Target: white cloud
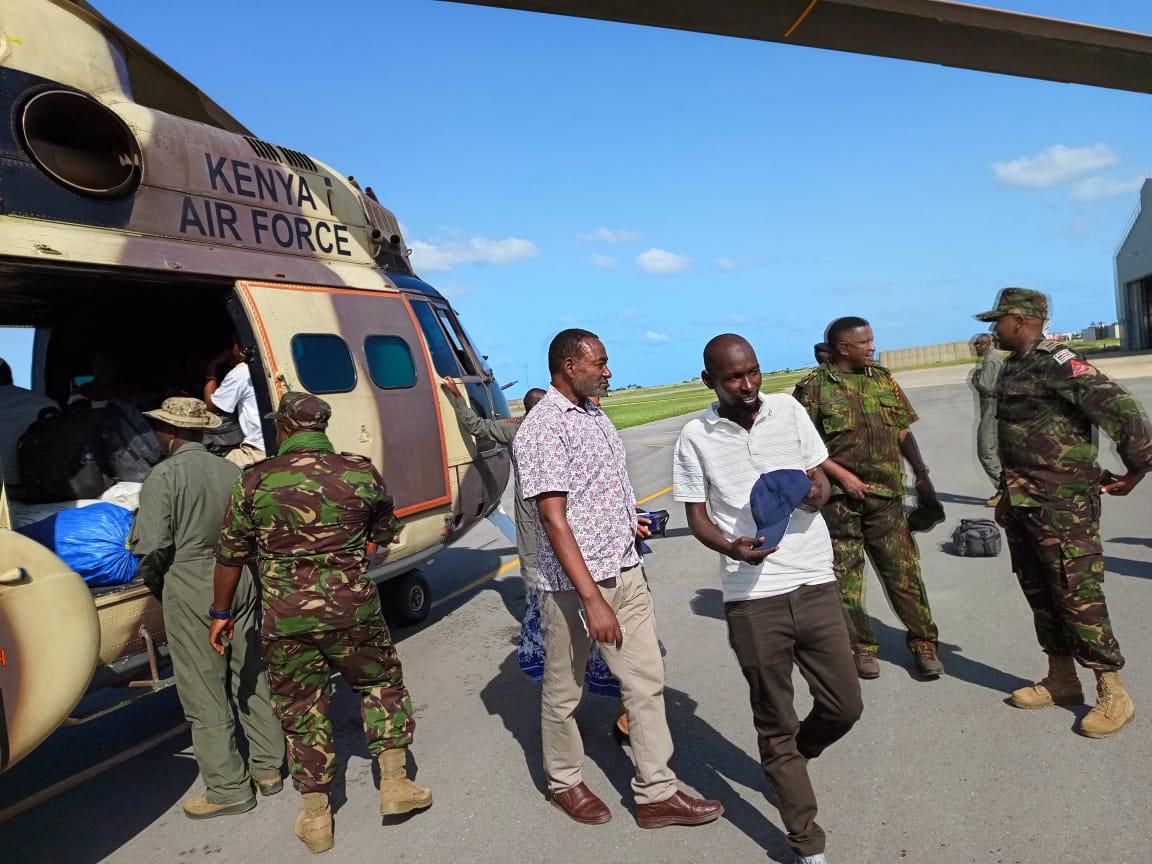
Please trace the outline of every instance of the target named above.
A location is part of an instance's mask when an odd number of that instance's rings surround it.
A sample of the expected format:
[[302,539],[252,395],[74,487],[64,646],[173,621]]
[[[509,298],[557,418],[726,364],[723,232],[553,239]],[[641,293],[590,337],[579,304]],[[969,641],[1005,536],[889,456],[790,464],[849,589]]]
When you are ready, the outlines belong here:
[[665,344],[671,341],[671,337],[665,333],[649,330],[644,334],[644,341],[651,345],[658,345]]
[[641,235],[639,231],[624,229],[612,229],[602,226],[587,234],[581,235],[581,239],[590,240],[611,244],[619,244],[632,242],[640,238]]
[[681,273],[691,268],[693,262],[689,257],[657,248],[652,248],[637,256],[635,260],[639,268],[645,273],[651,275],[673,275]]
[[534,257],[539,254],[539,249],[532,242],[522,238],[510,238],[495,240],[480,236],[476,236],[462,240],[449,240],[442,243],[432,243],[416,240],[410,243],[413,265],[417,271],[447,271],[463,263],[483,263],[499,266]]
[[992,167],[997,179],[1005,185],[1039,188],[1045,188],[1057,185],[1084,174],[1113,165],[1119,161],[1119,155],[1105,144],[1098,143],[1084,147],[1069,147],[1055,144],[1033,157],[1023,157],[1007,162],[995,162]]
[[615,266],[617,262],[616,258],[612,256],[599,254],[593,254],[588,256],[588,260],[597,267],[604,268],[610,268]]
[[1070,198],[1081,201],[1095,201],[1133,193],[1139,190],[1149,175],[1146,171],[1138,175],[1125,178],[1110,178],[1099,176],[1086,178],[1073,185],[1069,191]]
[[724,257],[714,259],[713,266],[718,270],[726,272],[731,272],[738,269],[738,263],[735,259]]

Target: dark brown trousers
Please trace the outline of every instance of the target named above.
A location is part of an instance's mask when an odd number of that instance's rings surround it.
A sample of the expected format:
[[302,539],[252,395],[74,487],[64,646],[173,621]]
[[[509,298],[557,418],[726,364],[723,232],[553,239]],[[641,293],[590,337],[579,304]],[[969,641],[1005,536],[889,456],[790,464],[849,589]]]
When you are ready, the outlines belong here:
[[[729,640],[749,684],[751,704],[763,769],[776,794],[790,846],[802,857],[825,851],[825,832],[816,822],[817,805],[806,764],[847,733],[862,714],[862,699],[836,581],[813,586],[803,586],[784,595],[725,604]],[[807,682],[815,704],[802,722],[795,713],[792,675],[794,662]]]

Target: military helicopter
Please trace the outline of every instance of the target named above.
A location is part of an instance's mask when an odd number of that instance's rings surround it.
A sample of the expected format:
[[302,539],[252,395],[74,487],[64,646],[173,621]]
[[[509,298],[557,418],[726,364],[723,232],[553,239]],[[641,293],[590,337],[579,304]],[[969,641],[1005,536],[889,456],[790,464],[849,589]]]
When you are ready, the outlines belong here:
[[[419,622],[430,610],[430,587],[417,567],[497,507],[511,468],[506,449],[465,434],[437,384],[439,375],[461,379],[481,416],[509,417],[508,405],[493,373],[443,296],[414,272],[396,219],[368,188],[301,152],[258,138],[218,105],[83,1],[6,0],[0,19],[0,149],[0,325],[34,327],[33,389],[63,404],[98,352],[116,348],[128,354],[136,380],[160,392],[200,392],[205,358],[234,335],[245,346],[261,413],[269,412],[289,389],[321,394],[334,408],[329,433],[337,449],[369,455],[385,478],[404,526],[396,545],[372,552],[370,576],[381,584],[389,615],[403,623]],[[0,530],[0,772],[24,756],[61,723],[89,688],[141,684],[140,694],[161,686],[166,642],[160,606],[141,583],[93,590],[46,548],[10,530]],[[18,490],[8,489],[13,519],[19,512]]]

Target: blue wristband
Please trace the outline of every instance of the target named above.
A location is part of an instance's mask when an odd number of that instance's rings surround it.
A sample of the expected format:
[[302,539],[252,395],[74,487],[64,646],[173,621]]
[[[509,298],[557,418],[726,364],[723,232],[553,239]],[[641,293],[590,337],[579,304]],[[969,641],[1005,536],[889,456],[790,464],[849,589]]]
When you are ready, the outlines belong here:
[[210,604],[208,613],[210,618],[217,620],[228,620],[232,618],[232,614],[230,610],[216,610],[214,604]]

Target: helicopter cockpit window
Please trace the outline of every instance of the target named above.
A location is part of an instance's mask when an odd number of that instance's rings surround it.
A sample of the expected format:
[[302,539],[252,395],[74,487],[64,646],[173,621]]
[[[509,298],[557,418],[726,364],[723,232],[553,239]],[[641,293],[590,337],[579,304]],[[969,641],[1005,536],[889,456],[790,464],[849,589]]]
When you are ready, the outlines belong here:
[[357,377],[355,367],[348,346],[341,337],[333,334],[297,334],[292,339],[291,345],[295,368],[301,384],[309,391],[315,394],[339,393],[351,391],[355,388]]
[[438,375],[443,376],[460,377],[462,373],[456,353],[430,304],[421,300],[412,300],[411,305],[426,340],[433,364]]
[[404,339],[394,336],[382,336],[372,335],[365,339],[364,348],[369,374],[374,384],[381,389],[400,389],[413,387],[416,382],[416,368],[410,348]]
[[447,334],[461,366],[467,375],[477,375],[478,371],[464,346],[466,339],[454,318],[447,309],[436,307],[436,313],[444,330]]

